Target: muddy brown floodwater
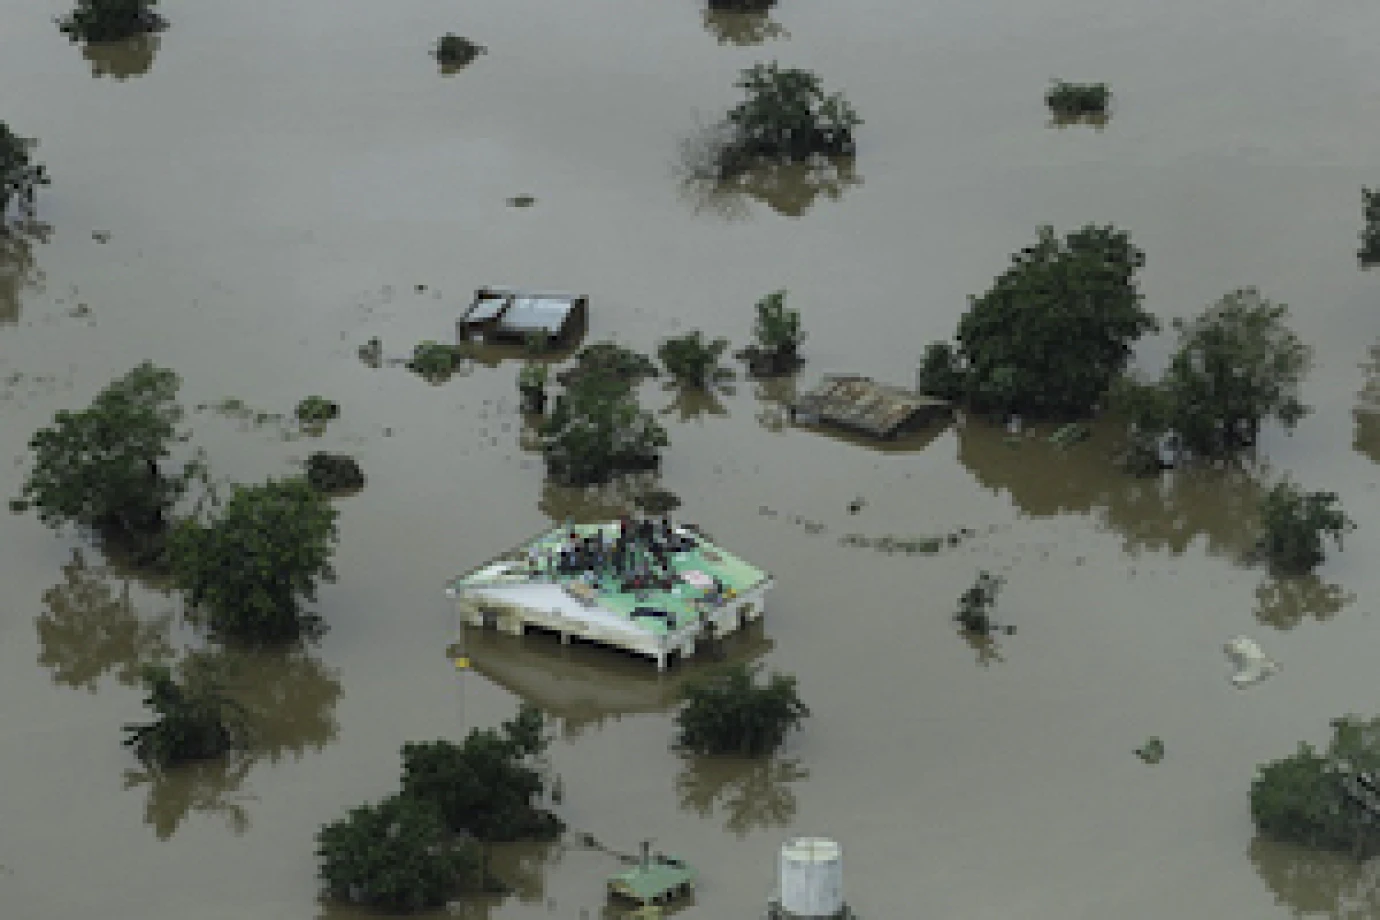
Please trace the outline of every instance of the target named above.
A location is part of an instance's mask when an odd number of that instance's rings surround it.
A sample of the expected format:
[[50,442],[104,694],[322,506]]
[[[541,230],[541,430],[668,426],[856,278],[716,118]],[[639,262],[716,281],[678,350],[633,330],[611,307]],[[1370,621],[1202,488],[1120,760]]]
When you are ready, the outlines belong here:
[[[318,903],[312,838],[319,825],[395,789],[400,745],[497,723],[525,696],[551,709],[562,725],[552,754],[570,827],[622,852],[648,836],[700,866],[704,881],[686,917],[754,918],[773,887],[776,848],[788,833],[824,833],[844,844],[848,898],[864,918],[1380,917],[1374,868],[1255,841],[1245,798],[1255,764],[1325,738],[1330,716],[1376,712],[1380,527],[1373,349],[1380,338],[1380,281],[1355,267],[1361,186],[1380,182],[1380,77],[1372,58],[1380,12],[1362,3],[994,1],[960,4],[782,2],[766,22],[706,20],[698,3],[300,2],[273,9],[195,0],[169,4],[170,29],[152,42],[83,54],[51,24],[61,0],[0,0],[0,118],[39,141],[54,183],[40,198],[48,241],[0,248],[0,493],[19,490],[30,432],[145,357],[180,371],[187,407],[235,397],[262,413],[286,413],[309,392],[339,401],[343,416],[315,441],[204,410],[189,420],[219,475],[244,482],[287,471],[315,448],[355,453],[370,483],[341,504],[340,580],[320,596],[330,633],[307,653],[231,661],[265,736],[247,763],[151,778],[120,745],[120,724],[141,715],[134,666],[194,643],[172,598],[118,571],[76,535],[52,534],[29,516],[0,517],[0,916],[17,920],[297,920],[356,916]],[[1317,410],[1291,437],[1270,431],[1261,450],[1269,469],[1144,483],[1109,470],[1106,434],[1066,451],[970,424],[884,450],[782,424],[789,384],[740,382],[708,403],[645,387],[672,432],[662,482],[685,500],[683,513],[778,578],[764,630],[724,650],[796,674],[814,717],[774,763],[701,762],[669,751],[675,680],[589,650],[471,636],[475,669],[458,676],[443,651],[455,636],[443,582],[556,518],[622,507],[619,493],[576,497],[544,485],[539,457],[522,449],[514,361],[484,362],[440,387],[355,355],[375,335],[394,358],[420,339],[444,337],[475,287],[496,282],[588,293],[592,331],[650,351],[660,337],[696,327],[744,343],[756,298],[784,286],[809,331],[804,384],[832,369],[908,383],[925,341],[941,336],[1044,221],[1064,230],[1090,220],[1123,226],[1149,254],[1142,290],[1158,316],[1185,315],[1243,284],[1292,305],[1296,330],[1318,353],[1304,396]],[[714,196],[683,182],[674,161],[684,136],[733,102],[736,70],[768,56],[815,69],[867,118],[852,167],[759,176]],[[1281,473],[1339,493],[1361,529],[1309,580],[1276,584],[1240,562],[1260,484]],[[568,842],[502,850],[495,863],[515,894],[463,906],[471,918],[599,917],[612,856]],[[975,650],[953,632],[952,604],[981,567],[1007,578],[998,613],[1019,631]],[[1041,94],[1054,77],[1109,82],[1117,98],[1106,130],[1048,128]],[[1255,637],[1285,670],[1257,688],[1234,691],[1220,646],[1238,632]],[[944,534],[966,526],[976,535],[930,556],[840,544],[841,537]],[[490,53],[447,79],[427,51],[446,30],[469,35]],[[1165,760],[1149,767],[1132,753],[1149,736],[1164,738]],[[1153,369],[1166,353],[1165,337],[1146,343],[1139,360]]]

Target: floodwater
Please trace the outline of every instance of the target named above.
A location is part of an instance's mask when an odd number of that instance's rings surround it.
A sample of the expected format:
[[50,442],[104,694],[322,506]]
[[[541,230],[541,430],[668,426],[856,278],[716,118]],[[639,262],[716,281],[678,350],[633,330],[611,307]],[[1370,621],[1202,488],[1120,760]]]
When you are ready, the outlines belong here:
[[[340,505],[339,580],[320,595],[329,635],[303,654],[227,660],[263,734],[246,762],[150,778],[119,743],[121,724],[141,717],[135,665],[196,644],[172,598],[121,573],[75,535],[50,533],[30,516],[0,516],[0,828],[0,916],[17,920],[294,920],[356,916],[317,903],[313,833],[350,807],[395,790],[400,745],[498,723],[525,694],[562,720],[551,755],[570,828],[622,853],[647,836],[700,866],[704,881],[685,917],[757,917],[774,885],[775,851],[786,834],[825,834],[843,842],[849,902],[866,918],[1380,917],[1375,868],[1255,841],[1245,798],[1255,765],[1326,737],[1328,717],[1375,711],[1380,539],[1377,280],[1355,267],[1361,186],[1380,182],[1380,79],[1372,54],[1380,13],[1363,3],[996,1],[962,4],[784,2],[768,21],[706,19],[696,2],[541,3],[307,0],[277,9],[194,0],[168,5],[169,30],[148,43],[84,54],[52,26],[62,2],[0,0],[0,118],[39,141],[54,184],[40,198],[48,240],[0,250],[0,493],[20,489],[28,434],[146,357],[181,372],[187,408],[236,397],[260,413],[284,413],[310,392],[339,400],[344,414],[316,444],[357,455],[370,484]],[[764,629],[723,650],[795,674],[814,716],[773,763],[698,762],[670,751],[675,681],[591,651],[472,635],[475,669],[458,675],[443,652],[456,633],[443,582],[555,519],[621,508],[625,493],[574,496],[544,484],[539,458],[523,449],[513,361],[486,362],[440,386],[358,361],[356,348],[375,335],[394,358],[422,338],[443,338],[474,288],[493,282],[588,293],[592,331],[650,351],[660,337],[695,328],[745,343],[755,299],[784,286],[808,328],[806,384],[823,371],[858,371],[906,384],[925,342],[949,334],[965,305],[1047,221],[1063,231],[1092,220],[1125,227],[1146,251],[1145,300],[1166,321],[1246,284],[1292,306],[1294,326],[1318,356],[1304,396],[1317,409],[1292,436],[1269,432],[1258,469],[1144,482],[1110,470],[1105,435],[1067,451],[969,424],[886,450],[782,424],[790,384],[741,382],[706,403],[645,387],[672,434],[663,480],[691,519],[778,578]],[[769,56],[817,71],[866,117],[856,164],[759,176],[720,193],[684,185],[675,163],[683,139],[733,102],[736,70]],[[1244,565],[1253,496],[1282,473],[1338,493],[1360,528],[1312,579],[1279,583]],[[571,838],[561,845],[505,848],[495,860],[513,895],[464,903],[463,916],[500,919],[600,916],[603,878],[618,863]],[[313,443],[206,409],[188,416],[219,477],[248,482],[291,470]],[[1105,130],[1048,127],[1041,94],[1054,77],[1109,82],[1117,107]],[[973,649],[952,628],[953,601],[983,567],[1007,578],[997,615],[1018,632]],[[1255,637],[1284,670],[1257,688],[1233,690],[1221,643],[1237,632]],[[974,535],[931,556],[841,545],[842,538],[946,534],[963,527]],[[461,72],[442,77],[426,50],[446,30],[467,34],[490,51]],[[1151,734],[1165,739],[1165,761],[1149,767],[1132,753]],[[1141,349],[1152,370],[1168,347],[1163,336]]]

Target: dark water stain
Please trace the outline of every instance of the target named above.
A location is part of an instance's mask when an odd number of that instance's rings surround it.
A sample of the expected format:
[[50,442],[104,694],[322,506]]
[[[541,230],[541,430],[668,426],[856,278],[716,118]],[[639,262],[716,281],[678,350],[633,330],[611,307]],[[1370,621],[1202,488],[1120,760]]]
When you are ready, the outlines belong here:
[[746,219],[751,213],[749,203],[754,201],[785,217],[796,218],[804,216],[819,200],[838,201],[851,189],[861,185],[864,179],[857,172],[854,157],[820,157],[801,162],[777,162],[767,161],[725,177],[698,167],[682,168],[679,193],[696,214],[712,215],[731,221]]
[[161,43],[161,36],[154,34],[141,34],[120,42],[98,43],[87,43],[82,48],[82,57],[90,63],[92,78],[110,77],[122,81],[148,74],[152,67]]
[[1256,837],[1249,845],[1248,858],[1279,904],[1295,918],[1324,918],[1331,920],[1366,920],[1380,915],[1380,859],[1358,862],[1344,854],[1317,851]]
[[1326,582],[1315,573],[1291,577],[1275,576],[1262,581],[1255,593],[1257,603],[1253,613],[1258,621],[1282,631],[1291,630],[1308,618],[1322,622],[1331,619],[1356,600],[1356,595],[1339,585]]
[[124,771],[123,787],[126,791],[138,789],[145,795],[144,820],[160,841],[169,840],[189,817],[195,815],[220,818],[235,835],[243,834],[251,826],[247,804],[254,798],[241,789],[254,765],[253,758],[236,756],[225,759],[185,765],[174,770],[164,770],[142,766]]

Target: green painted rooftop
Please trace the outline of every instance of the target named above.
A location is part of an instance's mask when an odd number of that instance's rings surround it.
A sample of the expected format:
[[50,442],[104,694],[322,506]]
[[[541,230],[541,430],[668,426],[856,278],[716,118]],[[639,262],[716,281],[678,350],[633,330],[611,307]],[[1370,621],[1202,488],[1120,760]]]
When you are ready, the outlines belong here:
[[609,877],[608,886],[611,892],[643,903],[663,899],[683,886],[693,884],[697,876],[696,870],[675,856],[658,854],[645,865],[639,864],[633,868]]

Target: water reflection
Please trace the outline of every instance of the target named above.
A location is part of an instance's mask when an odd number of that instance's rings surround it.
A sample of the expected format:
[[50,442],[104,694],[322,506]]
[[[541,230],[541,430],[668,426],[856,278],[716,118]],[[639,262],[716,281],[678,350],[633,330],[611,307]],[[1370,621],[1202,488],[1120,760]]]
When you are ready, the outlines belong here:
[[[717,390],[681,387],[673,385],[667,388],[674,394],[672,402],[660,411],[659,415],[669,415],[674,413],[678,422],[703,421],[703,416],[725,417],[729,414],[719,397]],[[715,389],[732,395],[732,389],[719,387]]]
[[122,579],[117,590],[110,568],[89,566],[81,550],[74,550],[70,561],[61,568],[63,581],[44,592],[42,599],[46,609],[35,621],[40,647],[38,664],[50,670],[54,683],[95,692],[98,679],[112,671],[120,683],[130,686],[137,682],[141,665],[168,658],[174,652],[170,639],[172,614],[165,614],[145,620],[138,615],[131,598],[130,579]]
[[1360,863],[1345,855],[1311,850],[1256,837],[1250,844],[1247,854],[1256,870],[1275,896],[1276,902],[1289,910],[1296,918],[1315,917],[1336,920],[1368,920],[1380,915],[1380,858]]
[[82,47],[82,55],[90,64],[92,76],[98,78],[109,76],[120,81],[148,74],[159,48],[161,39],[158,35],[145,33],[135,36],[123,41],[103,43],[88,43]]
[[596,486],[584,487],[565,486],[549,479],[544,480],[538,507],[553,522],[570,520],[580,524],[611,520],[635,511],[638,498],[658,488],[658,476],[655,472],[622,474],[608,483]]
[[754,396],[758,404],[758,408],[755,417],[761,427],[773,433],[782,433],[790,427],[790,408],[797,399],[798,385],[796,375],[779,377],[756,381],[754,388]]
[[1354,449],[1376,463],[1380,463],[1380,342],[1370,347],[1368,359],[1360,365],[1365,375],[1365,381],[1359,394],[1353,414],[1354,420]]
[[966,630],[959,630],[958,633],[974,652],[977,664],[982,667],[989,667],[994,663],[1004,662],[1005,658],[1001,654],[1001,649],[995,635],[984,635]]
[[0,229],[0,325],[17,323],[22,311],[22,295],[26,289],[40,286],[44,275],[36,267],[33,250],[33,242],[47,242],[49,231],[46,226],[35,222],[26,222]]
[[1355,595],[1334,584],[1324,582],[1315,574],[1310,573],[1304,576],[1271,578],[1261,583],[1256,590],[1257,605],[1254,613],[1260,622],[1280,630],[1291,630],[1309,616],[1321,622],[1330,619],[1355,600]]
[[570,738],[624,715],[667,712],[677,704],[685,680],[704,669],[706,663],[749,662],[766,654],[773,646],[759,621],[720,641],[689,662],[661,675],[647,659],[578,642],[562,646],[557,637],[534,632],[518,637],[465,627],[463,653],[470,659],[471,668],[500,687],[546,711],[563,737]]
[[334,673],[302,651],[270,652],[200,650],[188,653],[178,666],[183,675],[212,672],[223,678],[228,695],[245,707],[251,736],[251,749],[222,759],[165,770],[142,767],[125,773],[125,789],[144,787],[146,792],[145,819],[160,839],[168,839],[191,812],[222,816],[237,835],[247,829],[250,818],[242,803],[252,798],[240,791],[252,768],[263,763],[277,763],[290,754],[295,760],[310,750],[319,751],[335,739],[338,729],[334,709],[343,691]]
[[797,800],[792,784],[808,778],[808,772],[795,759],[753,758],[689,757],[675,781],[681,808],[707,818],[716,812],[725,816],[725,828],[741,838],[752,829],[787,825],[795,815]]
[[715,37],[719,45],[751,46],[761,44],[770,39],[790,37],[788,32],[765,11],[749,12],[738,12],[707,9],[703,11],[703,23],[706,30]]
[[831,201],[840,199],[847,190],[861,184],[863,180],[856,172],[854,157],[816,157],[804,162],[785,162],[765,161],[752,168],[722,178],[715,170],[683,169],[680,192],[698,214],[712,214],[728,220],[738,220],[749,216],[748,200],[756,200],[783,216],[794,218],[803,216],[821,196]]
[[1029,433],[1013,445],[1002,429],[971,420],[958,427],[958,458],[980,484],[993,491],[1006,494],[1020,511],[1035,518],[1071,514],[1095,515],[1103,526],[1123,536],[1126,551],[1166,551],[1179,556],[1195,541],[1202,540],[1208,553],[1235,559],[1243,558],[1253,547],[1256,511],[1267,471],[1263,467],[1183,470],[1149,478],[1134,477],[1119,470],[1113,460],[1120,448],[1118,428],[1110,424],[1095,425],[1091,439],[1066,450],[1046,442],[1047,433]]

